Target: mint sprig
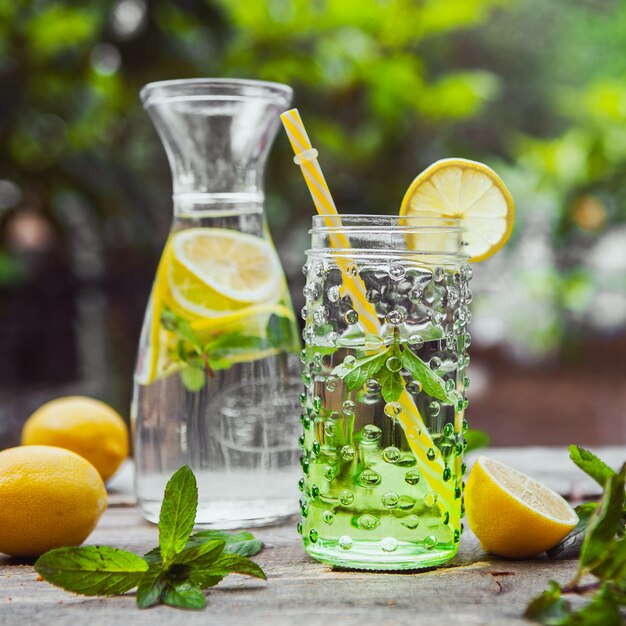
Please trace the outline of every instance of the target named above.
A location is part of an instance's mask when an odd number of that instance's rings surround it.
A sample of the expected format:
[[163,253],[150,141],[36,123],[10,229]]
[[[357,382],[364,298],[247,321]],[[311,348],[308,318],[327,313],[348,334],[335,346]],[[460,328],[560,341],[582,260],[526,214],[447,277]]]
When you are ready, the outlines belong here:
[[[578,524],[563,542],[548,552],[548,556],[555,556],[580,544],[580,554],[577,574],[571,582],[563,586],[555,581],[550,581],[548,589],[531,601],[525,613],[527,618],[549,626],[609,626],[621,624],[626,603],[626,463],[616,472],[591,452],[577,446],[570,446],[570,455],[573,461],[590,476],[599,482],[604,478],[604,492],[599,502],[588,502],[576,508],[580,518]],[[577,611],[573,610],[570,602],[563,597],[570,594],[586,595],[593,594],[591,601]],[[590,575],[596,578],[591,582],[582,582]]]
[[84,595],[111,595],[122,594],[137,586],[148,569],[148,563],[136,554],[119,549],[105,546],[87,546],[85,547],[68,547],[51,550],[40,557],[36,562],[35,569],[44,579],[51,583]]
[[443,402],[454,403],[454,398],[446,391],[443,379],[432,370],[429,365],[422,360],[407,347],[404,347],[400,353],[403,365],[409,372],[413,378],[421,383],[424,391],[429,395]]
[[189,539],[187,545],[195,544],[214,539],[222,540],[225,544],[224,551],[225,554],[235,554],[246,557],[253,556],[261,550],[263,545],[261,541],[254,538],[251,532],[244,531],[237,533],[229,533],[218,530],[203,530],[192,535]]
[[186,609],[203,609],[206,605],[206,599],[202,589],[198,586],[188,581],[182,581],[172,580],[167,583],[164,590],[161,595],[161,602],[172,607]]
[[454,404],[455,400],[454,396],[446,391],[444,380],[437,374],[407,346],[396,343],[381,352],[359,358],[352,364],[341,363],[332,370],[331,375],[336,376],[342,380],[348,391],[360,390],[368,379],[375,378],[381,385],[381,393],[386,402],[398,401],[405,387],[404,378],[400,370],[392,371],[387,366],[387,362],[390,357],[396,357],[400,359],[403,368],[407,370],[413,379],[420,382],[424,391],[432,397],[445,403]]
[[602,487],[606,485],[607,480],[615,476],[616,472],[595,455],[591,452],[581,447],[574,445],[570,445],[569,448],[570,457],[575,464],[592,478]]
[[578,574],[574,582],[577,583],[587,573],[597,574],[603,572],[603,565],[613,557],[613,543],[617,533],[624,535],[624,524],[622,520],[625,502],[624,491],[626,475],[626,463],[620,472],[607,479],[603,495],[596,509],[590,518],[581,549]]
[[524,616],[547,626],[619,626],[622,622],[620,615],[619,600],[608,585],[601,585],[598,592],[589,603],[577,611],[573,611],[570,602],[563,598],[563,593],[559,583],[551,579],[548,589],[531,601]]
[[35,569],[45,580],[68,591],[81,594],[102,596],[123,594],[137,586],[136,600],[138,608],[146,608],[161,603],[177,608],[200,609],[206,605],[205,590],[215,585],[232,572],[266,579],[265,572],[247,557],[260,552],[263,544],[247,532],[232,533],[210,530],[193,533],[198,500],[196,479],[188,466],[183,466],[175,473],[167,484],[159,519],[159,545],[141,557],[133,553],[106,546],[90,546],[54,549],[44,554],[36,562]]
[[379,374],[385,366],[386,360],[390,355],[390,350],[388,349],[371,356],[367,356],[357,360],[353,367],[351,367],[343,363],[333,369],[332,374],[342,379],[348,390],[357,390],[361,388],[367,380]]
[[404,380],[400,372],[393,372],[384,367],[377,372],[376,377],[381,385],[381,393],[385,402],[398,402],[404,388]]
[[192,531],[197,510],[198,498],[196,479],[191,470],[188,466],[183,466],[172,476],[166,487],[158,524],[159,532],[159,546],[162,560],[165,565],[170,565],[174,557],[180,554],[185,547],[188,539]]
[[299,350],[299,345],[293,333],[290,319],[271,314],[263,336],[247,335],[238,330],[223,331],[210,337],[204,342],[188,321],[166,307],[161,314],[160,321],[163,328],[173,334],[174,344],[169,351],[168,357],[173,362],[178,364],[181,381],[186,389],[193,393],[201,391],[205,386],[208,378],[214,378],[216,371],[229,369],[233,364],[233,357],[242,354],[249,354],[270,349],[280,349],[294,352]]

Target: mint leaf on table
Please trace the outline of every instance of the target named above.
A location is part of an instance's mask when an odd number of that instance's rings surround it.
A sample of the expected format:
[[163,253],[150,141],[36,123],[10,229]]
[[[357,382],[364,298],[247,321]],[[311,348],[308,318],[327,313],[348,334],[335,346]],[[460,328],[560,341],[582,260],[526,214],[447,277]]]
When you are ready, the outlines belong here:
[[202,531],[192,534],[198,499],[196,478],[188,466],[183,466],[171,477],[166,486],[159,522],[159,545],[141,557],[117,548],[94,546],[55,549],[41,556],[34,567],[44,579],[67,590],[86,595],[105,595],[122,594],[137,586],[136,601],[138,608],[147,608],[162,603],[178,608],[193,609],[205,608],[206,599],[203,591],[217,584],[228,574],[237,573],[265,579],[264,571],[246,556],[258,553],[263,544],[247,532],[231,533],[214,530]]
[[47,581],[68,591],[88,595],[109,595],[122,594],[137,586],[143,575],[149,568],[145,560],[131,552],[105,546],[86,546],[84,547],[68,547],[51,550],[39,557],[35,564],[35,570]]
[[226,554],[218,558],[214,563],[207,567],[199,570],[204,574],[224,577],[232,573],[244,574],[265,580],[266,576],[262,569],[255,563],[249,559],[236,554]]
[[600,486],[604,487],[607,480],[616,474],[616,472],[590,451],[575,445],[569,445],[570,457],[575,464],[597,482]]
[[556,581],[550,581],[549,589],[534,599],[529,605],[524,615],[527,618],[548,626],[617,626],[622,623],[618,603],[612,590],[606,585],[602,585],[598,592],[590,602],[577,611],[573,611],[569,602],[562,598],[560,586]]
[[198,496],[196,479],[190,468],[185,465],[175,472],[166,487],[158,524],[159,530],[159,545],[164,565],[169,565],[177,554],[183,550],[193,529],[197,510]]
[[242,556],[234,554],[227,554],[222,556],[213,564],[205,568],[197,568],[190,576],[190,581],[203,589],[208,588],[216,584],[229,574],[234,573],[248,575],[263,579],[267,578],[262,569],[254,562]]
[[566,622],[567,626],[618,626],[623,623],[620,614],[619,607],[611,590],[608,585],[602,585],[597,593],[589,603],[571,615],[570,620]]
[[464,433],[463,437],[466,444],[465,452],[469,452],[490,446],[491,438],[487,433],[476,429],[469,429]]
[[251,532],[243,531],[236,533],[230,533],[218,530],[205,530],[199,531],[190,536],[187,547],[198,542],[216,539],[223,541],[225,543],[224,550],[224,554],[236,554],[247,557],[253,556],[262,550],[263,544],[260,540],[255,539]]
[[173,562],[178,565],[186,565],[202,569],[214,563],[222,553],[225,545],[224,541],[214,540],[209,540],[204,543],[200,543],[184,549],[175,557]]
[[[620,606],[626,606],[626,494],[624,490],[626,481],[626,463],[619,472],[615,472],[594,455],[576,446],[569,446],[572,460],[598,479],[606,475],[603,495],[599,502],[585,503],[577,507],[579,522],[565,540],[548,552],[548,556],[558,555],[573,542],[579,543],[582,538],[577,576],[570,583],[562,587],[555,581],[550,581],[548,590],[531,601],[524,616],[549,626],[617,626],[623,622],[623,615],[620,611]],[[579,610],[573,611],[569,603],[562,598],[563,594],[586,594],[595,593],[590,601]],[[579,582],[590,573],[597,579],[593,582]]]
[[176,582],[172,581],[167,584],[161,595],[161,600],[163,603],[176,608],[191,609],[197,610],[202,609],[206,606],[206,598],[201,588],[194,584],[186,581],[180,582]]
[[202,531],[192,534],[197,508],[197,484],[193,473],[186,465],[175,473],[167,484],[159,521],[159,548],[152,550],[145,555],[145,559],[151,564],[147,583],[138,588],[137,603],[140,608],[146,608],[160,602],[177,608],[202,609],[206,602],[203,590],[215,585],[227,575],[234,572],[255,576],[265,576],[260,567],[244,556],[233,554],[223,555],[225,548],[257,553],[261,546],[250,533],[227,533],[220,531]]
[[167,572],[163,570],[159,555],[159,562],[150,565],[148,570],[142,578],[138,586],[136,597],[136,603],[138,608],[143,609],[159,604],[161,596],[167,585]]
[[441,401],[454,404],[454,399],[446,392],[444,380],[430,369],[429,365],[417,356],[408,347],[404,347],[401,351],[400,356],[404,367],[414,379],[420,382],[424,391],[429,395]]
[[607,480],[604,493],[597,508],[590,518],[581,550],[579,569],[579,577],[583,575],[586,569],[593,572],[595,567],[599,566],[606,557],[611,544],[615,539],[618,532],[623,526],[622,518],[624,511],[624,491],[626,475],[626,463],[619,473],[614,475]]
[[611,545],[603,561],[592,570],[592,573],[600,579],[616,581],[618,590],[626,594],[626,537],[622,537],[621,539]]
[[[256,539],[250,532],[244,531],[233,533],[217,530],[203,530],[195,533],[190,536],[185,547],[185,550],[198,546],[213,540],[218,540],[224,543],[223,554],[236,554],[247,557],[253,556],[262,550],[263,544],[260,540]],[[153,549],[144,555],[144,559],[149,563],[162,563],[161,554],[158,547]]]
[[557,626],[568,623],[565,621],[571,613],[570,603],[562,598],[560,585],[556,581],[552,580],[548,584],[548,589],[532,600],[525,611],[524,616],[528,619],[537,621],[548,626]]
[[204,572],[201,570],[194,570],[190,573],[189,578],[190,582],[203,590],[206,590],[218,584],[225,576],[220,575],[216,575],[209,572]]

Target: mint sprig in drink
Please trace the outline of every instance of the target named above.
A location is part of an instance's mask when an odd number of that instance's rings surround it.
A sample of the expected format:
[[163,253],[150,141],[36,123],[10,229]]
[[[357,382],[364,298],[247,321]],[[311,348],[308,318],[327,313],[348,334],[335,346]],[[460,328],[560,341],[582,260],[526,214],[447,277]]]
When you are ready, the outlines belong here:
[[497,175],[483,164],[454,158],[433,164],[413,181],[401,205],[401,217],[373,216],[339,216],[301,120],[295,109],[281,116],[317,210],[305,272],[307,276],[303,362],[303,380],[307,389],[301,396],[303,435],[300,440],[303,476],[300,481],[302,521],[298,525],[307,553],[333,565],[373,569],[406,569],[437,565],[455,555],[461,532],[464,441],[469,336],[468,332],[471,270],[465,261],[485,259],[503,246],[510,234],[513,216],[512,198]]

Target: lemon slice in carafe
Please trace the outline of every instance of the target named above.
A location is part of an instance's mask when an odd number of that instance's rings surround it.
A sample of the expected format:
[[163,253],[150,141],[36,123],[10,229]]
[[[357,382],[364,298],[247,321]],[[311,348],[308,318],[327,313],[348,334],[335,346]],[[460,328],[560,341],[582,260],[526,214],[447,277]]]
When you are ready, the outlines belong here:
[[227,229],[211,228],[192,228],[175,233],[171,238],[172,260],[168,275],[169,287],[174,301],[183,310],[201,317],[213,317],[226,312],[232,312],[254,303],[266,303],[277,299],[281,284],[282,274],[278,258],[271,244],[262,238]]

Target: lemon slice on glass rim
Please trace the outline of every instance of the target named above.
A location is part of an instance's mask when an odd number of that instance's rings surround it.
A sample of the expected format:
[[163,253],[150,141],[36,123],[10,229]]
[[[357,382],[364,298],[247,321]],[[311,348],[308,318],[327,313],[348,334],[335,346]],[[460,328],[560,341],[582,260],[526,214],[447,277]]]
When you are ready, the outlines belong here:
[[[433,163],[415,178],[409,187],[403,199],[400,210],[400,216],[411,216],[429,218],[460,219],[465,230],[463,236],[465,253],[469,255],[471,262],[481,261],[493,255],[503,247],[509,238],[512,230],[514,218],[514,204],[510,193],[500,177],[490,168],[482,163],[460,158],[448,158]],[[419,237],[417,234],[408,244],[415,249],[419,247]]]

